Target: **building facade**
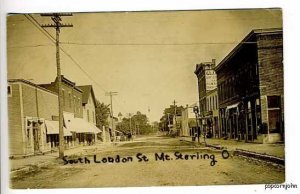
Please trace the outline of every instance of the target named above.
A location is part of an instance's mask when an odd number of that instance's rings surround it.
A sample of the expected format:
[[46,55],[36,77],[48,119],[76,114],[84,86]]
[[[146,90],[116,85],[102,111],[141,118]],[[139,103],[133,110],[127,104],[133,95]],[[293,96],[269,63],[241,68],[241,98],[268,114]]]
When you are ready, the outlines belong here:
[[28,81],[21,79],[12,79],[8,81],[8,111],[9,143],[10,157],[32,155],[49,151],[51,150],[51,143],[47,139],[47,129],[46,122],[51,121],[58,116],[58,98],[57,94]]
[[[61,77],[62,83],[61,85],[62,89],[62,104],[63,110],[64,112],[73,113],[75,117],[79,118],[83,118],[83,111],[82,102],[83,92],[78,86],[77,87],[75,82],[73,82],[66,78],[62,75]],[[45,88],[56,93],[58,93],[58,82],[57,77],[54,82],[52,82],[49,84],[40,84],[40,86]]]
[[218,95],[217,88],[213,89],[215,90],[209,90],[211,91],[207,92],[206,99],[207,105],[206,103],[207,111],[207,123],[208,129],[207,127],[208,137],[209,135],[212,137],[218,138],[220,137],[219,122],[219,112],[218,99]]
[[[61,77],[62,85],[61,83],[62,93],[62,103],[63,113],[64,125],[68,130],[72,132],[72,136],[66,139],[71,146],[82,145],[89,145],[95,143],[97,139],[97,135],[101,130],[95,126],[96,122],[95,115],[95,101],[94,93],[90,94],[92,90],[91,86],[87,87],[82,87],[87,90],[84,91],[73,82],[62,75]],[[55,81],[48,84],[40,84],[40,86],[52,91],[58,94],[58,80],[56,77]],[[55,140],[58,138],[53,136]],[[89,99],[93,97],[94,99]],[[87,116],[87,112],[89,113]]]
[[181,115],[181,121],[180,136],[194,136],[194,135],[197,131],[196,132],[197,127],[196,123],[195,116],[192,110],[193,107],[189,107],[187,104],[186,107],[182,110]]
[[218,118],[217,108],[218,104],[217,83],[217,76],[214,69],[216,64],[215,63],[215,59],[213,59],[212,62],[204,62],[196,65],[196,69],[194,73],[196,74],[198,81],[199,104],[200,118],[200,126],[202,129],[208,136],[213,137],[218,137],[219,135]]
[[235,139],[239,139],[247,141],[273,142],[282,141],[284,136],[284,123],[283,68],[283,56],[282,33],[282,29],[258,29],[250,32],[220,63],[215,69],[217,74],[217,81],[219,104],[219,119],[221,131],[221,136],[225,138]]

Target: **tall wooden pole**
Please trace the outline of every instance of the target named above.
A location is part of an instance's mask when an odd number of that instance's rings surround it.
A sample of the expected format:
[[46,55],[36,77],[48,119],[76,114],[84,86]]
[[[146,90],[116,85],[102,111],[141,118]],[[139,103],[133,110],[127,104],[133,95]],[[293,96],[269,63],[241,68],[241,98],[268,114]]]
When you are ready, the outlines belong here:
[[59,158],[63,158],[64,156],[64,140],[63,121],[63,109],[62,105],[63,101],[62,90],[61,68],[60,63],[60,55],[59,38],[60,28],[63,27],[73,27],[73,25],[71,24],[62,24],[60,23],[61,19],[60,16],[72,16],[72,14],[68,14],[60,13],[62,14],[56,13],[52,13],[54,14],[41,14],[41,16],[51,17],[52,21],[53,19],[54,24],[42,25],[42,27],[48,27],[55,28],[56,30],[56,56],[57,76],[58,98],[58,102],[59,108],[58,106],[59,112]]

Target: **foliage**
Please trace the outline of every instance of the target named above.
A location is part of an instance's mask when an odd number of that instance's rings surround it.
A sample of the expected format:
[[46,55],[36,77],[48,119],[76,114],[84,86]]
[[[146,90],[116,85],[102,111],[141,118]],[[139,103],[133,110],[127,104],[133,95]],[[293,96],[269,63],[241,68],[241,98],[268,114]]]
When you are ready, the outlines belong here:
[[103,126],[108,126],[108,118],[110,114],[110,112],[109,105],[104,105],[106,104],[99,102],[101,101],[96,100],[95,117],[96,115],[96,124],[98,128],[102,129]]
[[131,132],[134,134],[148,134],[152,132],[153,131],[152,127],[149,123],[147,116],[139,111],[137,111],[137,113],[128,117],[124,117],[121,122],[118,123],[116,127],[116,129],[125,133],[126,134]]
[[184,107],[182,106],[178,106],[170,105],[170,107],[169,108],[165,108],[163,114],[164,115],[160,118],[159,127],[161,131],[169,131],[169,126],[168,128],[169,122],[172,126],[173,122],[173,118],[175,114],[175,106],[176,108],[176,116],[181,116],[181,114],[184,109]]

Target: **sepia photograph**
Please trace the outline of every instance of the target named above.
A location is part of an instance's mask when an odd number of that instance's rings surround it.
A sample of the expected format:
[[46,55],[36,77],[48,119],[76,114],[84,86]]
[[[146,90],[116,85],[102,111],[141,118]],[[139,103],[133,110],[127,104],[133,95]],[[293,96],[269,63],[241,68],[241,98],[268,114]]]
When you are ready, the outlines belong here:
[[281,184],[285,182],[285,131],[283,35],[282,9],[278,8],[249,9],[141,11],[35,13],[7,14],[7,85],[9,176],[11,189],[140,187],[161,186],[205,186],[226,185]]

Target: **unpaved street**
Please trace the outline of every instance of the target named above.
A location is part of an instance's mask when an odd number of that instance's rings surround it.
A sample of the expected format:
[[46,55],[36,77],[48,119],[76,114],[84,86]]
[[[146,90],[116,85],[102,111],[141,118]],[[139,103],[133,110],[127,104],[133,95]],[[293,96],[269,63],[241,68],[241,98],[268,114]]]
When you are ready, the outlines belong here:
[[[50,165],[41,169],[35,173],[28,174],[13,178],[11,184],[12,188],[66,188],[89,187],[111,187],[134,186],[153,186],[176,185],[204,185],[270,183],[279,183],[284,182],[284,169],[259,162],[249,161],[239,157],[230,157],[227,159],[223,159],[220,151],[205,148],[202,146],[196,146],[190,142],[180,141],[175,138],[155,137],[149,138],[141,138],[137,141],[121,143],[117,145],[100,150],[87,150],[84,155],[80,154],[66,157],[68,160],[82,158],[83,163],[85,158],[91,163],[64,164],[64,161],[58,160]],[[212,154],[217,162],[211,166]],[[115,163],[108,163],[108,157],[113,158]],[[123,163],[121,158],[132,159],[132,161],[129,160]],[[121,159],[117,163],[115,159],[118,155]],[[96,161],[101,163],[95,163],[94,158],[96,154]],[[145,162],[143,156],[147,157]],[[140,153],[138,158],[135,156]],[[207,154],[205,159],[202,157]]]

